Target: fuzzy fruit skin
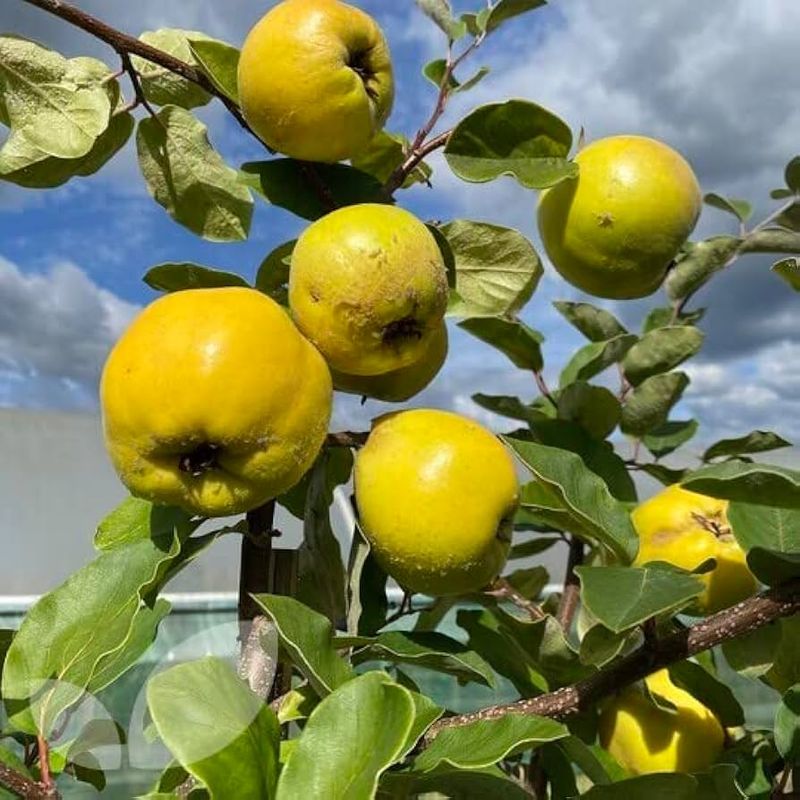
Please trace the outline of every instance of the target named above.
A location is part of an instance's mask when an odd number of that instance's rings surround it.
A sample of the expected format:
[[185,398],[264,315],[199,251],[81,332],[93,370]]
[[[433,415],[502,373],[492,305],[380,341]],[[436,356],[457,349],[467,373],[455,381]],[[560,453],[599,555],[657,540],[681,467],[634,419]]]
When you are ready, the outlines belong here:
[[339,391],[388,402],[404,402],[419,393],[431,383],[445,362],[448,350],[448,337],[446,323],[441,323],[439,330],[431,339],[428,349],[419,360],[403,368],[376,376],[355,376],[331,370],[334,388]]
[[546,251],[556,270],[571,284],[594,296],[615,299],[639,298],[653,293],[662,283],[669,265],[694,229],[702,207],[700,186],[690,166],[679,153],[657,140],[639,136],[613,136],[590,143],[575,158],[580,170],[578,178],[561,182],[541,194],[538,210],[538,226]]
[[673,703],[677,707],[675,712],[659,708],[641,692],[631,688],[626,689],[606,706],[599,719],[599,735],[601,744],[622,766],[635,775],[663,772],[680,772],[687,773],[705,771],[713,764],[723,749],[725,735],[721,724],[708,709],[690,694],[673,684],[666,669],[645,678],[649,690]]
[[[201,516],[222,516],[252,509],[294,486],[312,464],[324,441],[331,412],[332,388],[330,375],[322,356],[300,334],[285,311],[265,294],[241,287],[178,291],[155,300],[138,315],[111,351],[103,371],[100,390],[105,441],[115,469],[132,494],[160,504],[176,505]],[[216,466],[195,476],[180,466],[181,459],[207,445],[218,446]]]
[[363,529],[381,566],[405,589],[436,596],[461,594],[483,588],[500,573],[506,561],[518,500],[518,484],[512,457],[496,437],[476,422],[453,413],[426,408],[387,414],[377,420],[367,442],[355,460],[355,495]]
[[238,69],[239,98],[245,119],[262,140],[276,151],[298,159],[323,162],[334,162],[353,157],[363,150],[388,117],[393,103],[394,85],[389,49],[381,30],[371,17],[357,8],[335,0],[284,0],[269,11],[250,31],[242,48]]
[[754,594],[757,589],[757,582],[747,566],[745,553],[732,536],[726,514],[728,502],[698,494],[674,484],[638,506],[632,513],[632,520],[640,538],[640,549],[635,563],[639,565],[652,561],[664,561],[691,571],[710,558],[716,559],[717,565],[713,570],[699,576],[705,584],[705,591],[697,598],[694,609],[702,614],[710,614],[729,607]]
[[359,204],[338,209],[311,224],[299,238],[292,255],[289,284],[289,305],[298,327],[317,347],[333,369],[351,375],[378,375],[406,367],[420,359],[438,333],[446,310],[448,291],[446,267],[434,237],[421,221],[404,209],[383,204]]

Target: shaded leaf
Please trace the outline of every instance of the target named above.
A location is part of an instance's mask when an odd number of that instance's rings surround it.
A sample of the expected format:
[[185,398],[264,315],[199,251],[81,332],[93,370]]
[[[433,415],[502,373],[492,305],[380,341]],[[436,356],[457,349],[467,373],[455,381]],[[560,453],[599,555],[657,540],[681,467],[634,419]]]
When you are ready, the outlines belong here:
[[657,463],[648,463],[640,466],[641,470],[652,477],[663,485],[668,486],[676,483],[680,483],[688,473],[688,469],[673,469]]
[[587,800],[636,800],[640,798],[650,800],[694,800],[697,787],[697,782],[692,776],[678,773],[656,773],[658,774],[645,775],[606,785],[595,786],[581,796]]
[[779,704],[775,717],[775,745],[783,757],[790,763],[800,761],[800,683],[787,691]]
[[[516,570],[504,576],[505,580],[518,592],[524,597],[533,600],[538,598],[549,582],[549,574],[546,568],[540,565]],[[536,543],[541,545],[541,539]]]
[[[370,141],[366,148],[351,159],[352,166],[364,173],[372,176],[383,185],[394,171],[398,167],[405,161],[407,150],[411,144],[405,136],[381,130]],[[405,180],[402,186],[406,188],[414,184],[427,181],[431,173],[431,169],[423,162],[415,167]]]
[[766,675],[768,683],[780,691],[785,691],[795,683],[800,683],[800,616],[791,617],[781,619],[775,627],[779,630],[778,643],[770,653],[769,660],[773,662]]
[[787,258],[779,261],[774,264],[771,269],[782,278],[796,291],[800,291],[800,258]]
[[462,179],[471,182],[484,182],[493,180],[502,175],[511,175],[526,188],[542,189],[578,174],[577,164],[566,160],[573,140],[568,125],[543,107],[524,100],[510,100],[505,102],[484,105],[473,111],[456,125],[444,150],[445,158],[453,172]]
[[[327,463],[324,496],[328,507],[333,503],[335,490],[339,485],[347,484],[350,479],[354,461],[351,449],[342,447],[328,449],[326,455]],[[277,498],[277,502],[284,507],[297,518],[303,519],[306,511],[306,504],[313,473],[310,469],[293,488]]]
[[768,672],[772,666],[781,642],[781,630],[780,625],[776,622],[761,627],[743,636],[728,640],[722,644],[722,651],[729,666],[746,677],[756,678]]
[[[423,796],[434,793],[459,800],[524,800],[530,800],[531,795],[521,784],[505,775],[497,766],[484,769],[457,770],[444,768],[430,772],[407,771],[386,773],[381,782],[381,787],[386,789],[390,797]],[[387,796],[379,793],[377,797],[381,799]]]
[[745,249],[746,241],[733,236],[716,236],[695,244],[667,275],[665,282],[668,297],[673,301],[680,300],[693,294],[700,288],[719,270],[725,267],[731,259],[735,257],[740,248]]
[[655,458],[660,458],[673,452],[692,438],[699,428],[697,420],[691,419],[678,421],[668,421],[658,428],[651,431],[642,438],[643,443]]
[[604,387],[590,385],[582,381],[575,381],[564,388],[558,398],[558,412],[559,418],[577,423],[592,436],[598,439],[605,439],[616,427],[620,420],[622,411],[619,401],[616,396]]
[[731,214],[737,218],[740,222],[745,222],[752,214],[752,207],[750,203],[744,200],[725,197],[716,193],[709,193],[704,196],[704,202],[708,205]]
[[649,377],[668,372],[698,352],[704,340],[704,334],[698,329],[692,326],[683,325],[662,327],[647,333],[627,351],[622,366],[626,376],[632,385],[637,386]]
[[237,73],[240,54],[239,50],[231,45],[221,41],[203,38],[196,39],[190,37],[188,43],[195,60],[205,74],[219,91],[238,105],[238,86]]
[[532,406],[524,403],[517,397],[487,395],[479,393],[472,395],[471,399],[479,406],[496,414],[528,423],[543,417],[542,413]]
[[154,266],[147,271],[143,277],[144,282],[152,288],[159,291],[170,292],[189,289],[222,287],[231,286],[249,286],[246,280],[239,275],[231,272],[215,269],[187,262],[171,262]]
[[683,479],[682,485],[689,490],[721,499],[734,500],[757,505],[768,505],[786,508],[800,508],[800,472],[780,466],[739,461],[727,461],[703,467],[692,472]]
[[702,308],[689,311],[682,311],[676,316],[673,307],[658,307],[651,310],[646,317],[642,326],[642,332],[646,333],[663,327],[681,325],[696,325],[704,316],[706,310]]
[[800,193],[800,156],[796,156],[787,163],[785,170],[784,176],[787,187],[796,193]]
[[624,326],[609,312],[604,309],[582,302],[554,301],[553,305],[563,316],[587,338],[594,342],[606,342],[628,333]]
[[774,433],[767,431],[756,430],[742,437],[720,440],[705,451],[702,457],[703,461],[708,461],[721,457],[764,452],[792,446],[791,443]]
[[247,238],[253,210],[253,202],[249,190],[238,181],[236,171],[229,167],[212,147],[207,136],[207,128],[188,111],[171,105],[161,109],[156,118],[148,117],[140,121],[136,139],[140,167],[151,195],[178,222],[202,237],[212,241],[235,241]]
[[625,355],[636,343],[638,337],[631,334],[623,334],[607,341],[592,342],[579,349],[572,357],[561,373],[559,383],[562,388],[577,380],[588,380],[603,371],[610,366],[622,360]]
[[611,630],[598,622],[590,628],[581,640],[579,656],[582,663],[593,666],[601,667],[608,663],[618,656],[628,644],[629,632],[619,633]]
[[274,796],[278,767],[279,726],[275,713],[252,692],[227,663],[217,658],[207,657],[200,660],[178,665],[151,678],[147,687],[148,709],[162,740],[183,767],[205,785],[211,798],[225,798],[233,795],[244,800],[256,800]]
[[561,537],[550,537],[538,536],[527,541],[521,542],[513,545],[509,553],[509,560],[527,558],[538,554],[545,551],[554,545],[562,541]]
[[386,591],[388,576],[378,564],[371,552],[371,548],[356,521],[352,541],[348,572],[348,605],[347,628],[349,634],[372,635],[385,625],[388,609],[388,603]]
[[258,269],[255,282],[255,288],[263,292],[283,306],[288,306],[288,286],[290,270],[290,259],[297,240],[290,240],[273,249],[264,259]]
[[[786,212],[784,220],[788,227],[770,227],[753,232],[744,240],[741,247],[742,252],[755,253],[783,253],[791,255],[800,255],[800,233],[797,229],[800,225],[800,221],[795,221],[790,212]],[[800,216],[800,201],[797,205],[798,212],[794,212]],[[789,225],[794,229],[789,229]]]
[[[438,88],[442,85],[447,67],[447,59],[439,58],[431,61],[424,65],[422,72],[425,77]],[[448,88],[452,90],[456,89],[460,84],[451,73],[448,80]]]
[[755,547],[748,553],[747,562],[750,569],[756,577],[768,586],[778,585],[800,577],[800,552],[784,553],[759,547]]
[[458,325],[477,338],[491,345],[502,352],[519,368],[540,371],[544,365],[540,346],[543,341],[542,335],[519,320],[512,320],[500,317],[484,317],[465,320]]
[[670,411],[680,398],[689,382],[688,376],[681,371],[651,376],[645,380],[632,391],[623,407],[620,428],[625,433],[640,437],[660,427],[666,422]]
[[456,220],[440,227],[454,255],[456,276],[455,288],[458,299],[448,310],[449,315],[464,317],[489,316],[513,314],[520,310],[530,298],[537,287],[543,271],[539,257],[529,240],[519,232],[513,229],[487,223],[464,220]]
[[745,721],[743,709],[729,687],[697,663],[686,660],[669,665],[669,676],[673,683],[688,692],[702,702],[714,715],[724,727],[735,727],[744,725]]

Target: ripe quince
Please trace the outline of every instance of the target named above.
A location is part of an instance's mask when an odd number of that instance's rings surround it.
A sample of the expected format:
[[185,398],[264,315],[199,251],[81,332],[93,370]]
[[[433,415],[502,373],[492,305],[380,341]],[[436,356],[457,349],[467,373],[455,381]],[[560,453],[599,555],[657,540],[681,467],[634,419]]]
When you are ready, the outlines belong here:
[[251,30],[242,48],[238,68],[238,94],[244,117],[255,132],[270,148],[294,158],[309,161],[334,162],[353,157],[363,150],[388,117],[393,103],[394,85],[389,49],[381,29],[371,17],[359,9],[336,0],[285,0],[272,8]]
[[105,441],[116,471],[132,494],[160,504],[177,505],[199,516],[221,516],[248,511],[291,488],[311,466],[324,441],[331,412],[332,386],[329,371],[321,355],[299,332],[284,309],[264,294],[242,286],[180,291],[158,298],[138,315],[113,348],[104,367],[100,389]]
[[474,421],[454,413],[428,409],[418,409],[385,415],[377,420],[366,443],[355,460],[355,495],[363,529],[379,563],[404,589],[434,595],[458,595],[483,588],[499,574],[506,562],[519,495],[515,466],[510,453],[492,433]]

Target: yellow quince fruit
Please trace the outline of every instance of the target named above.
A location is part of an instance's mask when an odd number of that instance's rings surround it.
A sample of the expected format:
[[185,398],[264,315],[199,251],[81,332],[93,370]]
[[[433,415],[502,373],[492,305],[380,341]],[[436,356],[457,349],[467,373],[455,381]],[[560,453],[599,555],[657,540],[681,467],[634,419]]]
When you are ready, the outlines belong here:
[[355,497],[364,533],[380,565],[406,590],[434,595],[457,595],[482,589],[501,572],[507,557],[520,494],[513,459],[501,442],[489,431],[471,419],[446,411],[418,409],[385,415],[376,421],[366,444],[357,455],[355,467]]
[[448,298],[448,285],[445,264],[436,240],[424,224],[409,212],[394,206],[378,204],[360,204],[339,209],[314,222],[300,236],[292,254],[289,283],[289,305],[298,327],[317,347],[334,370],[350,375],[378,375],[404,368],[420,360],[440,333]]
[[563,181],[541,193],[538,209],[538,225],[545,249],[556,270],[571,284],[593,296],[616,299],[638,298],[651,294],[661,285],[669,266],[695,227],[702,205],[701,190],[692,169],[680,154],[660,141],[640,136],[613,136],[593,142],[580,151],[575,159],[580,168],[578,178]]
[[640,539],[640,548],[635,564],[640,565],[653,561],[664,561],[687,570],[693,570],[711,558],[716,560],[716,568],[699,576],[705,584],[705,589],[695,602],[695,610],[703,614],[710,614],[733,605],[755,593],[758,583],[746,564],[746,555],[733,536],[726,515],[728,502],[692,492],[673,484],[641,504],[632,513],[632,520]]
[[725,736],[723,727],[710,710],[690,694],[672,683],[667,670],[663,669],[647,677],[645,681],[650,692],[658,695],[669,701],[676,707],[674,711],[658,707],[641,692],[633,688],[625,689],[604,707],[599,719],[599,743],[626,769],[635,775],[662,772],[680,772],[687,773],[705,771],[715,762],[723,748]]
[[448,339],[446,323],[442,322],[438,331],[432,338],[428,348],[417,361],[403,368],[379,375],[371,376],[349,375],[331,369],[334,388],[339,391],[388,402],[404,402],[417,394],[427,387],[436,376],[445,362],[448,349]]
[[309,161],[334,162],[353,157],[362,151],[388,118],[393,103],[394,85],[389,49],[381,29],[371,17],[359,9],[336,0],[285,0],[272,8],[250,31],[242,48],[238,68],[238,92],[243,114],[249,125],[270,148],[294,158]]
[[132,494],[160,504],[176,505],[200,516],[222,516],[250,510],[291,488],[311,466],[325,439],[332,405],[332,386],[329,371],[321,355],[297,330],[287,313],[266,295],[244,286],[180,291],[161,297],[145,308],[134,320],[111,351],[103,371],[100,390],[105,442],[115,469]]

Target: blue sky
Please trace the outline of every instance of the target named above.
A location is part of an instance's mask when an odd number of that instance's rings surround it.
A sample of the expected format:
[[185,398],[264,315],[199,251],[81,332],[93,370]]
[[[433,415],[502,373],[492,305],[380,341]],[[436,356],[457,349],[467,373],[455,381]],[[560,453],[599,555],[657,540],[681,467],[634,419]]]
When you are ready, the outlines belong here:
[[[545,104],[590,138],[616,133],[640,133],[664,139],[691,159],[705,189],[751,198],[762,215],[769,208],[768,190],[781,183],[783,164],[800,150],[800,84],[796,76],[796,31],[800,29],[800,5],[794,0],[666,0],[645,4],[638,0],[553,0],[549,6],[510,23],[485,44],[464,72],[486,63],[493,72],[475,91],[456,100],[443,125],[483,102],[519,96]],[[78,179],[57,190],[38,192],[0,185],[0,405],[95,410],[97,377],[107,351],[137,307],[155,296],[140,280],[146,268],[163,261],[190,261],[233,270],[250,277],[271,247],[295,236],[305,223],[258,200],[250,240],[240,244],[209,244],[178,226],[147,196],[131,145],[94,178]],[[699,299],[712,307],[702,326],[708,335],[703,360],[691,368],[692,384],[679,411],[700,417],[707,438],[773,427],[790,436],[800,434],[800,341],[796,298],[768,271],[769,261],[752,257],[718,279]],[[429,112],[435,91],[419,74],[425,61],[443,54],[443,35],[407,0],[365,0],[358,4],[379,19],[393,52],[398,88],[396,106],[388,128],[411,135]],[[268,5],[260,0],[140,0],[82,0],[81,6],[132,34],[168,25],[196,29],[237,44]],[[507,179],[476,186],[460,183],[436,155],[433,192],[421,186],[401,194],[400,202],[423,217],[483,219],[519,228],[538,245],[534,222],[536,196]],[[453,336],[447,367],[415,404],[450,407],[489,420],[468,398],[473,391],[534,397],[533,381],[483,345],[458,332]],[[16,0],[5,1],[1,28],[32,37],[68,55],[93,54],[116,66],[114,55],[79,31]],[[580,297],[547,267],[547,273],[523,317],[546,335],[547,374],[554,378],[579,339],[552,309],[551,300]],[[212,141],[233,166],[262,157],[257,144],[241,132],[217,102],[198,113],[209,126]],[[351,398],[338,400],[335,425],[364,425],[384,408],[375,402],[362,409]],[[608,306],[632,325],[664,298],[658,295],[643,302]],[[731,227],[723,215],[710,209],[702,218],[698,233],[724,232]],[[458,11],[474,10],[469,3],[455,3]]]

